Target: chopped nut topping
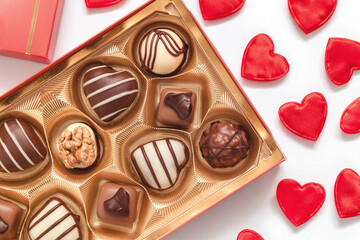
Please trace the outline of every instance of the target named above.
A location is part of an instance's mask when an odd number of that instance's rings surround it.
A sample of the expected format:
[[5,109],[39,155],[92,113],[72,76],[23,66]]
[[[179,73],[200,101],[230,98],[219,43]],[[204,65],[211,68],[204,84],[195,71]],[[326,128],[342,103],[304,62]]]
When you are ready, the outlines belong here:
[[64,164],[68,168],[85,168],[90,166],[96,161],[97,155],[97,146],[96,142],[93,138],[89,128],[83,127],[78,125],[73,132],[67,129],[61,135],[59,140],[59,144],[60,156]]

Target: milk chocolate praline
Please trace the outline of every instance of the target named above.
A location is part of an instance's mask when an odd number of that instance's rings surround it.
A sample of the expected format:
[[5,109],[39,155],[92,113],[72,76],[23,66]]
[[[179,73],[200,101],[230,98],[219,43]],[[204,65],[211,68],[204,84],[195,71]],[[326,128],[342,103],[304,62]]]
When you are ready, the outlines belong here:
[[90,167],[98,160],[99,156],[99,144],[98,137],[90,126],[84,123],[75,123],[67,126],[61,133],[58,140],[58,145],[59,155],[60,159],[66,168],[75,169],[84,169]]
[[19,228],[22,224],[20,221],[21,219],[21,210],[19,206],[14,203],[1,199],[0,200],[0,240],[6,240],[15,239],[16,236],[18,232]]
[[234,166],[247,157],[250,146],[250,139],[248,134],[242,126],[226,120],[222,120],[211,123],[210,127],[205,130],[202,135],[199,144],[202,155],[204,159],[208,162],[211,167],[216,168],[226,168]]
[[163,77],[173,75],[177,73],[182,68],[185,63],[188,52],[188,45],[180,34],[174,30],[169,28],[163,27],[165,28],[156,28],[149,31],[143,36],[141,40],[139,45],[138,54],[142,69],[154,75]]
[[137,208],[139,197],[136,189],[131,186],[126,185],[122,185],[108,182],[103,184],[100,189],[97,204],[96,213],[99,219],[100,220],[109,224],[126,226],[130,226],[136,221],[138,213]]
[[19,172],[30,168],[36,165],[45,160],[47,150],[38,134],[34,131],[33,127],[24,121],[19,119],[12,119],[4,122],[0,128],[0,172],[10,173]]
[[167,125],[183,127],[187,127],[193,122],[196,103],[197,98],[196,93],[190,90],[184,89],[167,88],[161,91],[159,103],[156,112],[156,117],[158,122],[162,124]]

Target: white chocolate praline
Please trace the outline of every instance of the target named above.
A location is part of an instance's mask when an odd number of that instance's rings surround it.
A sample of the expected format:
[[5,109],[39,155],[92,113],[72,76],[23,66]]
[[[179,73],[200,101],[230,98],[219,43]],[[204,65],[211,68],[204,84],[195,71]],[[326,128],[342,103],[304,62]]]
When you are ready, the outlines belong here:
[[170,29],[164,28],[158,28],[160,29],[155,29],[147,33],[143,38],[140,44],[140,60],[143,68],[152,73],[156,75],[164,76],[172,74],[181,68],[184,63],[186,57],[187,51],[187,45],[181,37],[177,33]]
[[98,141],[96,135],[94,131],[91,127],[86,124],[82,123],[75,123],[68,126],[61,134],[60,138],[58,142],[58,146],[60,153],[60,157],[64,164],[68,168],[85,168],[89,167],[97,160],[98,156]]
[[69,240],[78,240],[82,239],[79,223],[79,218],[75,214],[70,211],[63,201],[58,198],[54,197],[45,203],[43,207],[34,215],[30,221],[28,228],[28,234],[31,240],[39,239],[42,240],[52,240],[56,239]]
[[132,152],[132,161],[139,175],[144,183],[149,187],[154,189],[163,190],[170,188],[176,183],[179,173],[186,165],[189,159],[189,151],[185,144],[179,140],[170,138],[169,138],[159,140],[150,142],[140,146]]

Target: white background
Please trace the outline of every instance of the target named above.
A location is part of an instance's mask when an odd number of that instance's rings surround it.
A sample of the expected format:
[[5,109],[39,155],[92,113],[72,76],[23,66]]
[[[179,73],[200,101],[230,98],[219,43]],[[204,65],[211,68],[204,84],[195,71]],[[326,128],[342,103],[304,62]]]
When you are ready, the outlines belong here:
[[[197,0],[185,0],[186,4],[198,20],[268,125],[288,159],[285,163],[264,175],[170,235],[165,239],[172,240],[195,239],[236,239],[237,234],[246,227],[256,230],[266,239],[304,240],[309,239],[358,239],[360,230],[360,217],[349,219],[339,219],[334,205],[333,187],[337,174],[344,168],[349,167],[360,173],[360,136],[343,134],[339,127],[340,117],[346,106],[360,95],[360,78],[356,73],[346,86],[336,86],[328,79],[324,67],[324,52],[329,37],[344,37],[360,41],[359,15],[360,4],[358,0],[340,1],[334,15],[326,25],[306,36],[294,22],[289,13],[286,0],[248,0],[238,13],[225,19],[214,21],[203,21]],[[66,0],[54,58],[58,58],[142,4],[143,0],[125,0],[121,3],[111,7],[88,11],[83,0]],[[309,182],[320,182],[327,191],[326,202],[316,216],[303,226],[296,228],[285,218],[277,203],[275,195],[277,183],[284,178],[294,178],[302,184]],[[284,103],[290,101],[301,101],[304,96],[313,91],[323,92],[328,101],[328,117],[323,132],[316,143],[296,137],[282,126],[277,114],[278,108]],[[290,64],[290,72],[285,78],[271,83],[251,82],[240,77],[240,70],[243,52],[251,38],[262,32],[267,34],[274,40],[276,52],[283,54]],[[0,57],[0,95],[46,66],[46,65],[10,58]]]

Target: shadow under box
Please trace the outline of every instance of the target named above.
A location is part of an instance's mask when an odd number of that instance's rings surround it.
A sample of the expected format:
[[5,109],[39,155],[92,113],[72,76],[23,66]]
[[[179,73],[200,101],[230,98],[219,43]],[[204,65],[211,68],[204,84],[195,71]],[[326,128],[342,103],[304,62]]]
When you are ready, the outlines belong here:
[[[49,144],[54,161],[54,170],[58,175],[71,182],[81,183],[95,173],[107,167],[111,163],[112,149],[111,139],[110,135],[100,128],[82,113],[75,109],[69,108],[71,109],[64,109],[52,117],[48,122],[46,126],[46,131],[49,138]],[[76,124],[81,123],[87,125],[95,134],[95,140],[98,144],[98,154],[97,159],[91,166],[82,169],[78,168],[67,168],[61,158],[59,146],[59,140],[63,132],[72,124]],[[75,153],[70,153],[69,156],[77,157],[76,153],[83,150],[79,148]],[[73,138],[68,140],[73,144],[76,144],[75,139]]]
[[[88,59],[79,65],[75,74],[71,78],[69,88],[72,104],[88,115],[98,124],[103,128],[109,131],[115,131],[123,126],[127,126],[137,119],[142,109],[147,90],[147,81],[137,70],[134,64],[128,59],[120,53],[116,53],[116,55],[108,56],[98,56]],[[88,79],[84,83],[84,77],[85,73]]]

